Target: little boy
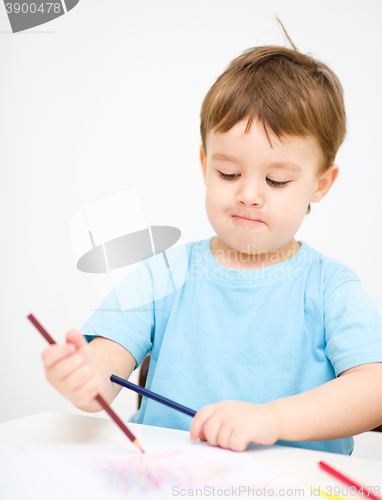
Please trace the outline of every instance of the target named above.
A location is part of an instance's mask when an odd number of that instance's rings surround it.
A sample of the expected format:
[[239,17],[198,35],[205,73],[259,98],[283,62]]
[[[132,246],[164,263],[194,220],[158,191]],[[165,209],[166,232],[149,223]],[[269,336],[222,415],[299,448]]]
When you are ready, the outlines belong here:
[[[138,423],[189,430],[192,440],[206,439],[210,444],[241,451],[250,443],[269,445],[274,443],[348,454],[353,450],[353,436],[382,424],[382,320],[379,311],[362,288],[358,276],[342,262],[324,256],[304,242],[293,239],[313,201],[318,202],[327,194],[338,175],[339,167],[333,162],[345,135],[346,123],[342,87],[334,73],[325,65],[294,50],[272,46],[250,49],[234,60],[210,89],[202,105],[200,157],[206,190],[206,211],[216,236],[186,245],[189,275],[182,288],[134,312],[120,312],[116,290],[112,291],[81,330],[92,339],[91,344],[76,330],[67,332],[67,344],[49,346],[42,354],[48,380],[80,409],[92,412],[101,410],[94,398],[100,392],[110,404],[122,388],[109,382],[111,373],[127,379],[149,352],[151,359],[146,388],[199,411],[193,419],[144,397],[140,409],[130,420]],[[125,285],[138,295],[146,282],[154,289],[149,258]]]

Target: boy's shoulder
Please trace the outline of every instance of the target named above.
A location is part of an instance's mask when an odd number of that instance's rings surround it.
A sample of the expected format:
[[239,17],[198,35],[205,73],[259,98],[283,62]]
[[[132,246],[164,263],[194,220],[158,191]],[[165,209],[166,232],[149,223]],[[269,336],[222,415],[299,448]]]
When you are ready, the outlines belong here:
[[301,246],[299,251],[296,255],[301,251],[302,251],[301,259],[305,260],[310,268],[312,273],[319,274],[323,285],[324,295],[327,299],[335,289],[344,284],[350,282],[360,282],[361,281],[356,272],[341,260],[327,256],[315,249],[305,242],[300,242]]

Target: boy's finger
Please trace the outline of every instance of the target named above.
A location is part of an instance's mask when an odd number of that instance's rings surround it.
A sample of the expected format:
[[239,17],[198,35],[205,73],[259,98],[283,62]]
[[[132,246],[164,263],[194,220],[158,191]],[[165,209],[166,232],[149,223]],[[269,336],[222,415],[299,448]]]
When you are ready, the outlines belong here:
[[75,392],[92,378],[94,378],[94,372],[90,366],[85,364],[82,364],[72,371],[65,377],[64,381],[66,385],[70,390],[71,392]]
[[85,337],[77,330],[71,330],[67,332],[66,339],[68,343],[71,343],[75,345],[77,349],[79,349],[85,345],[89,344],[88,343]]
[[49,376],[51,380],[53,379],[57,381],[65,381],[68,377],[82,366],[84,365],[84,360],[83,356],[75,352],[74,354],[61,360],[52,367],[54,369],[54,373],[50,373]]
[[75,351],[75,347],[71,344],[54,344],[56,345],[51,345],[43,351],[42,355],[42,359],[44,364],[46,368],[50,368],[59,361],[63,359],[68,356],[72,355]]
[[222,426],[222,422],[217,418],[209,418],[201,431],[204,435],[208,443],[213,446],[218,446],[218,435],[220,430]]
[[77,400],[79,404],[83,404],[85,400],[88,404],[95,398],[97,394],[101,393],[98,382],[94,377],[90,377],[81,385],[76,388],[72,393],[72,400],[75,405]]
[[222,425],[218,433],[217,438],[217,443],[220,447],[225,448],[229,448],[230,446],[229,445],[230,441],[233,431],[232,427],[229,425]]
[[190,429],[190,437],[193,442],[198,439],[201,433],[203,426],[206,422],[213,414],[215,410],[215,405],[208,405],[199,410],[193,418]]
[[199,439],[202,441],[207,441],[207,439],[204,432],[204,428],[202,428],[201,432],[200,430]]

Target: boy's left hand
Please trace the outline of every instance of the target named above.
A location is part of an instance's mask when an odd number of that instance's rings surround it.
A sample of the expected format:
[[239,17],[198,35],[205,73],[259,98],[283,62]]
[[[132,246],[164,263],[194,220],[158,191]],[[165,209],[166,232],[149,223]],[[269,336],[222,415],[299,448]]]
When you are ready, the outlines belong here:
[[206,406],[199,410],[193,419],[190,429],[190,437],[192,441],[199,439],[207,441],[211,445],[230,449],[236,451],[244,451],[250,443],[265,445],[270,445],[276,442],[279,437],[279,433],[277,417],[273,408],[268,404],[254,404],[236,401],[225,401]]

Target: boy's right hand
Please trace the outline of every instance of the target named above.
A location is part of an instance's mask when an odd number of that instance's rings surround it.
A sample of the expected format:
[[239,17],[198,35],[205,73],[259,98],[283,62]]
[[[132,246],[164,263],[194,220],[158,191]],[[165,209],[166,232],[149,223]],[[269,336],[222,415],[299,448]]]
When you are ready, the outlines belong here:
[[45,368],[47,380],[64,396],[80,409],[86,411],[94,412],[102,409],[94,399],[99,394],[105,393],[106,383],[103,373],[98,363],[95,355],[92,351],[84,336],[78,330],[70,330],[66,336],[67,344],[57,344],[51,345],[43,351],[42,358]]

